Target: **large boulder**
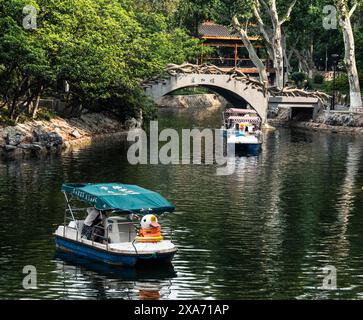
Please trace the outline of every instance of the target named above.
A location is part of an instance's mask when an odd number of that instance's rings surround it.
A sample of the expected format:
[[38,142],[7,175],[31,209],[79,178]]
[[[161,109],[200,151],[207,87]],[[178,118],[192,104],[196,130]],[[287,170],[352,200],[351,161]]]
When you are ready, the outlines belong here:
[[61,146],[63,143],[63,138],[56,132],[47,132],[42,129],[42,128],[38,127],[33,130],[33,143],[37,144],[38,145],[42,145],[48,148]]
[[356,120],[353,115],[349,114],[339,113],[330,113],[326,115],[324,123],[328,125],[335,126],[342,126],[353,127],[357,125],[356,122]]
[[6,143],[7,145],[16,146],[23,142],[25,140],[26,136],[24,134],[17,132],[13,133],[8,133],[6,139]]
[[141,121],[134,118],[132,118],[130,119],[125,122],[125,126],[127,130],[129,130],[137,128],[141,128],[142,124]]
[[21,143],[23,144],[18,145],[18,149],[19,148],[26,150],[37,151],[41,151],[43,149],[41,145],[37,144],[27,144]]
[[4,147],[6,151],[13,151],[17,149],[17,146],[11,145],[5,145],[5,147]]
[[71,136],[77,139],[81,138],[82,136],[80,132],[76,129],[74,130],[70,133]]

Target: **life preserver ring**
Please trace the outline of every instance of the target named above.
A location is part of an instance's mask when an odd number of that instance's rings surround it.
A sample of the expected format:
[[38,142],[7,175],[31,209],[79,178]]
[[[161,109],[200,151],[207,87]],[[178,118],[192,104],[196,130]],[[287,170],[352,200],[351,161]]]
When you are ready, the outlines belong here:
[[163,240],[163,236],[162,236],[160,231],[160,227],[157,228],[145,229],[140,228],[139,235],[134,239],[138,242],[159,242]]

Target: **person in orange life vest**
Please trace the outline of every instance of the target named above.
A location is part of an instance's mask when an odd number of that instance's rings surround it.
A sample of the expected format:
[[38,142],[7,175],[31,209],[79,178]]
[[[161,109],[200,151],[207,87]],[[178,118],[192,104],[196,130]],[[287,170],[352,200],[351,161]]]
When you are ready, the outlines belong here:
[[156,216],[151,214],[147,215],[145,215],[141,220],[141,228],[139,232],[139,236],[142,237],[157,237],[161,236],[161,228]]

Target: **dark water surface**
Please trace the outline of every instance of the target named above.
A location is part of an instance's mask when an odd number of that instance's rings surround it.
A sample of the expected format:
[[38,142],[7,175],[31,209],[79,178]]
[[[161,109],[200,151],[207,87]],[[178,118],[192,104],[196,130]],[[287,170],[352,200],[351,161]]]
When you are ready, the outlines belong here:
[[[67,154],[60,158],[50,157],[46,159],[0,162],[0,299],[42,298],[49,299],[103,299],[114,298],[137,299],[150,298],[173,299],[262,299],[295,298],[299,299],[348,298],[363,299],[363,163],[363,138],[359,137],[283,129],[266,134],[262,152],[258,156],[236,157],[237,172],[229,176],[215,176],[215,165],[147,165],[131,166],[126,159],[127,145],[124,141],[109,141],[95,144],[87,148]],[[168,198],[177,208],[175,213],[163,218],[162,223],[166,231],[169,224],[174,229],[172,241],[180,248],[170,268],[115,269],[67,255],[56,255],[52,233],[63,220],[63,196],[60,192],[61,183],[74,181],[103,182],[116,181],[140,185],[157,191]],[[220,127],[220,111],[180,111],[162,110],[160,114],[160,127],[184,128],[199,127],[213,128]],[[323,276],[322,268],[329,264],[337,269],[337,290],[322,290]],[[27,290],[22,288],[23,268],[26,264],[37,267],[37,289]]]

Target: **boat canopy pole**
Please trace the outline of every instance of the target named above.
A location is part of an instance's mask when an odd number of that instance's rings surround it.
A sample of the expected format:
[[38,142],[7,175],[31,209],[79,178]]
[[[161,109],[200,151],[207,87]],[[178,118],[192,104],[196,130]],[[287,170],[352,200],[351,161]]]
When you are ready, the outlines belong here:
[[[66,193],[67,192],[63,192],[65,197],[69,212],[70,212],[73,220],[73,221],[77,222],[76,221],[74,216],[73,211],[70,205],[68,197]],[[76,223],[77,235],[79,234],[80,236],[80,234],[77,223]],[[78,239],[78,236],[77,237]]]

